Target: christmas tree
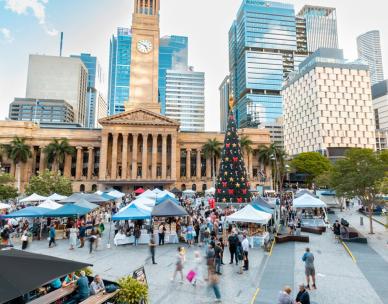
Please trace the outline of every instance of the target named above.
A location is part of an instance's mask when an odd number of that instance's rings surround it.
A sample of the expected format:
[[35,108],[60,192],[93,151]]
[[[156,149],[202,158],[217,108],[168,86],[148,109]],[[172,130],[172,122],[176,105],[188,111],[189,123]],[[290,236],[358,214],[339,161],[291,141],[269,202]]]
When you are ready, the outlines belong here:
[[230,203],[247,203],[251,201],[251,195],[249,191],[250,185],[247,176],[239,139],[237,132],[236,122],[232,111],[230,111],[228,121],[227,130],[225,135],[224,146],[221,156],[222,157],[220,166],[219,175],[217,178],[216,187],[215,198],[217,202]]

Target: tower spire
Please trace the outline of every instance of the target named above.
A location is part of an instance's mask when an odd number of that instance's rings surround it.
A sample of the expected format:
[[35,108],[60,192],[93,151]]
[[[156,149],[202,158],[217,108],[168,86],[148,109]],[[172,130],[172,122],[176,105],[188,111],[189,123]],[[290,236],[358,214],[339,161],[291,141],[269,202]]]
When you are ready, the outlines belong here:
[[135,14],[138,14],[151,16],[155,16],[159,15],[159,1],[161,0],[134,0],[135,5]]

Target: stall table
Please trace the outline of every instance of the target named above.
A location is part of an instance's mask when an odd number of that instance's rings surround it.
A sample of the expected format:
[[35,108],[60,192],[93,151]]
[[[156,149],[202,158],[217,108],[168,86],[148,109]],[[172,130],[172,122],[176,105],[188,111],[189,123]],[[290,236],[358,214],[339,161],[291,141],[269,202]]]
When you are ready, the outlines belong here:
[[67,296],[71,294],[75,291],[76,288],[73,283],[72,285],[65,287],[63,287],[47,294],[36,299],[30,302],[27,303],[29,304],[50,304]]
[[262,247],[265,243],[265,242],[269,240],[269,234],[268,232],[264,232],[262,235],[258,235],[248,236],[248,240],[251,247],[254,248]]
[[324,220],[321,218],[302,218],[301,221],[301,226],[304,227],[325,227],[326,229],[326,224]]

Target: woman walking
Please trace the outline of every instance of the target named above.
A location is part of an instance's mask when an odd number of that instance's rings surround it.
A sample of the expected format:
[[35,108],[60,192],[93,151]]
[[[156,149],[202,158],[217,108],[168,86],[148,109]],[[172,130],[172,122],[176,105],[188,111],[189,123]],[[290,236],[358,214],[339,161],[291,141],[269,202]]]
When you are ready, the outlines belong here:
[[183,247],[178,247],[178,253],[176,259],[176,268],[174,272],[173,279],[172,277],[171,281],[175,281],[175,278],[178,272],[180,273],[181,279],[180,283],[183,283],[183,267],[185,260],[185,251]]
[[69,242],[70,246],[69,250],[74,250],[76,246],[77,241],[78,229],[77,229],[75,224],[73,224],[73,225],[69,230]]
[[193,227],[191,223],[191,221],[187,227],[187,231],[186,238],[189,246],[190,248],[192,244],[193,246]]

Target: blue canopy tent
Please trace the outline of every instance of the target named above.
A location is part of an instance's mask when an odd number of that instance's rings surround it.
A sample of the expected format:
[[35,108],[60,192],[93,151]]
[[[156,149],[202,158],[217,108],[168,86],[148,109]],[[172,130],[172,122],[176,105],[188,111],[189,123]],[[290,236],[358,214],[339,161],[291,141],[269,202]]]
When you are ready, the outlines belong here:
[[54,211],[49,209],[38,207],[26,207],[28,208],[21,209],[10,214],[6,215],[2,215],[3,218],[35,218],[44,217],[47,212]]
[[63,217],[82,216],[90,212],[92,210],[90,209],[78,206],[74,204],[67,204],[60,208],[55,210],[51,210],[45,214],[43,215],[46,217]]
[[336,196],[336,191],[334,190],[327,190],[329,191],[325,191],[321,193],[321,195],[326,196]]
[[258,197],[253,200],[253,204],[255,204],[259,205],[268,209],[274,209],[274,206],[270,205],[266,200],[261,197]]
[[114,200],[118,199],[117,198],[112,196],[105,192],[99,195],[101,196],[101,197],[109,201]]
[[99,208],[99,205],[92,203],[82,199],[82,200],[79,201],[74,204],[76,206],[89,209],[92,210]]
[[274,214],[274,210],[263,206],[259,204],[254,204],[256,203],[252,204],[252,208],[253,207],[257,210],[265,212],[273,215]]
[[158,205],[166,201],[166,200],[170,200],[169,199],[173,201],[177,204],[179,205],[180,204],[178,200],[177,199],[170,196],[170,195],[167,194],[165,195],[164,196],[160,198],[156,198],[156,204],[154,205]]
[[147,219],[151,218],[151,213],[139,208],[134,204],[132,204],[127,207],[124,208],[114,215],[112,218],[113,221],[126,220],[140,220]]

